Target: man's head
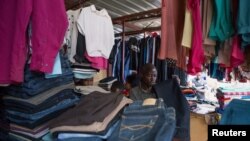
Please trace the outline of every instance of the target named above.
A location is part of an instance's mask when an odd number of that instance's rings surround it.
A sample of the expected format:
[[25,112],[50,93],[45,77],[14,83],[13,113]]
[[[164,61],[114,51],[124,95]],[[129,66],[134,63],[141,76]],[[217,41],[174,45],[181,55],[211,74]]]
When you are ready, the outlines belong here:
[[201,72],[198,72],[196,75],[196,79],[200,80],[201,78]]
[[122,82],[118,81],[115,81],[111,86],[110,91],[114,93],[119,93],[125,88]]
[[142,67],[140,75],[141,75],[141,80],[145,85],[150,86],[154,85],[156,83],[157,75],[157,71],[155,66],[149,63],[147,64],[146,64]]

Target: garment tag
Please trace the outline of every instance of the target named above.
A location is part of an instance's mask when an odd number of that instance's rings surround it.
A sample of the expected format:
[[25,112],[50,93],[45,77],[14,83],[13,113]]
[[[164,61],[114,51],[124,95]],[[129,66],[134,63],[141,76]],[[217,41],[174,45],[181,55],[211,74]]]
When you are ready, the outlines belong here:
[[147,105],[155,105],[156,103],[156,99],[154,98],[149,98],[144,100],[142,105],[144,106]]
[[60,58],[60,54],[58,53],[56,57],[53,69],[52,73],[46,73],[45,78],[49,78],[58,77],[56,76],[62,74],[61,62]]

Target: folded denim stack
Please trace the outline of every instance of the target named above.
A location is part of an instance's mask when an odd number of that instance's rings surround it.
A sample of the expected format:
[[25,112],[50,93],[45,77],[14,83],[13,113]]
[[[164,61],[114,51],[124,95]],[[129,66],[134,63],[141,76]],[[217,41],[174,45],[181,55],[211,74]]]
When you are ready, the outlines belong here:
[[7,108],[5,109],[6,113],[6,118],[12,123],[10,130],[11,133],[19,134],[28,136],[32,138],[37,139],[48,133],[48,125],[43,125],[60,114],[67,109],[75,105],[79,101],[79,97],[75,93],[73,89],[74,86],[72,82],[71,84],[62,85],[62,86],[51,89],[43,93],[37,95],[28,99],[24,99],[11,96],[7,96],[3,98],[5,104]]
[[175,129],[176,125],[176,122],[175,109],[171,107],[167,107],[164,103],[163,99],[157,99],[155,103],[155,104],[150,105],[146,105],[141,101],[135,101],[127,107],[124,110],[120,123],[114,131],[108,141],[126,141],[130,140],[143,141],[171,141],[174,136]]
[[37,72],[30,71],[28,65],[26,66],[25,71],[24,83],[20,85],[12,85],[5,88],[4,93],[6,94],[3,98],[3,102],[5,106],[5,114],[6,118],[10,121],[9,135],[14,138],[19,139],[38,140],[43,136],[49,132],[48,126],[51,120],[56,117],[67,109],[75,105],[80,99],[74,91],[73,75],[71,67],[69,62],[65,56],[60,53],[61,64],[62,74],[52,75],[46,78],[45,75]]
[[122,110],[127,104],[131,103],[133,101],[121,95],[113,93],[103,93],[95,91],[87,95],[83,98],[81,100],[75,107],[67,111],[58,117],[59,118],[54,119],[50,127],[50,132],[54,135],[58,135],[58,139],[68,139],[66,140],[75,139],[79,139],[83,141],[107,139],[111,134],[114,130],[115,126],[116,126]]

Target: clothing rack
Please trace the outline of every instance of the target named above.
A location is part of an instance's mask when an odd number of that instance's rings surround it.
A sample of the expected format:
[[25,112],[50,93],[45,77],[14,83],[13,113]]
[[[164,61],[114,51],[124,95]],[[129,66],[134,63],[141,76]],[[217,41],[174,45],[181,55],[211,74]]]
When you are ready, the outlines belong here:
[[161,30],[161,26],[156,27],[144,28],[140,30],[139,30],[124,32],[115,34],[115,37],[123,36],[124,33],[126,35],[124,36],[134,35],[147,32],[160,31]]
[[[149,27],[147,26],[146,28],[140,29],[133,31],[125,32],[125,30],[126,22],[137,21],[143,19],[147,19],[161,17],[161,8],[156,8],[158,9],[154,9],[146,11],[136,13],[119,17],[117,18],[112,19],[113,24],[118,24],[122,25],[122,32],[114,35],[117,37],[118,36],[122,36],[122,74],[124,74],[124,69],[125,59],[124,61],[125,55],[125,36],[128,35],[133,35],[141,33],[144,33],[144,37],[145,36],[145,32],[158,31],[162,28],[160,27]],[[125,80],[125,78],[122,78],[122,80]],[[109,73],[110,72],[106,73],[109,74]],[[124,75],[121,76],[124,77]]]

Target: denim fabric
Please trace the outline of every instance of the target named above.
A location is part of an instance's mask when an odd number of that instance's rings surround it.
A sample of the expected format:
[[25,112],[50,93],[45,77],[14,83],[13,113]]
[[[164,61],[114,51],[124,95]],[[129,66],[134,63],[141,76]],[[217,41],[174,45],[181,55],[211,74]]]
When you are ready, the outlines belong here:
[[124,69],[123,80],[122,82],[125,82],[126,78],[130,73],[130,69],[129,71],[130,67],[130,60],[131,56],[129,52],[129,48],[130,47],[126,46],[126,52],[124,60],[125,59]]
[[34,96],[47,90],[61,85],[68,84],[73,82],[73,74],[70,74],[70,75],[58,77],[57,78],[45,79],[37,81],[35,85],[32,86],[32,88],[28,88],[19,86],[10,86],[8,89],[7,87],[6,93],[13,96],[23,98],[28,98]]
[[24,119],[20,122],[25,122],[34,121],[38,120],[44,117],[49,114],[53,113],[62,109],[68,108],[69,107],[73,105],[78,101],[79,101],[79,99],[76,95],[74,98],[70,99],[66,99],[51,107],[42,111],[37,113],[29,114],[24,113],[15,111],[6,110],[7,114],[7,117],[16,120],[14,121],[18,121],[19,120],[13,117],[21,117],[19,118]]
[[237,99],[233,99],[226,107],[224,110],[224,113],[223,111],[222,116],[219,124],[224,125],[250,125],[250,101],[241,100]]
[[[74,98],[76,93],[75,93],[73,89],[65,89],[57,93],[52,96],[51,95],[44,100],[40,104],[38,100],[40,100],[44,97],[40,97],[40,93],[38,96],[39,96],[40,99],[36,99],[37,98],[31,97],[35,99],[32,99],[33,104],[29,101],[31,100],[28,100],[29,102],[19,100],[17,100],[21,98],[16,99],[6,99],[5,98],[4,103],[6,106],[5,110],[10,110],[25,113],[30,114],[39,112],[49,108],[53,106],[66,99],[72,99]],[[67,88],[67,85],[61,85],[65,88]],[[37,103],[33,102],[33,101],[37,100]],[[46,94],[51,93],[47,91],[46,91],[47,93]],[[45,93],[41,93],[41,94],[45,94]],[[57,86],[55,89],[58,88]]]
[[95,138],[106,139],[112,134],[118,125],[120,121],[116,121],[116,123],[109,128],[107,133],[104,135],[89,134],[83,133],[59,133],[58,135],[58,139],[62,139],[60,140],[71,138],[83,138],[83,140],[89,141],[86,139],[90,138],[95,137]]
[[121,121],[120,125],[118,127],[112,135],[108,140],[109,141],[128,141],[126,140],[135,141],[171,141],[173,137],[175,129],[175,111],[172,107],[166,108],[166,107],[162,99],[158,99],[156,103],[156,105],[152,105],[142,106],[143,101],[135,101],[127,107],[124,110]]
[[75,138],[62,139],[58,139],[55,141],[105,141],[103,139],[95,137],[81,138],[83,137],[77,137]]
[[113,49],[114,49],[112,54],[114,55],[111,60],[112,64],[111,62],[112,66],[112,75],[113,77],[117,76],[117,65],[119,50],[121,49],[119,49],[121,42],[122,41],[117,41],[119,42],[115,42],[117,43],[115,44]]
[[[10,121],[18,125],[19,125],[29,128],[33,128],[39,126],[39,125],[44,123],[45,122],[54,118],[63,112],[70,107],[73,106],[75,101],[72,101],[72,103],[68,103],[66,107],[66,105],[59,105],[58,109],[55,111],[51,113],[48,113],[41,118],[37,120],[33,120],[23,119],[19,117],[7,117]],[[60,110],[59,108],[60,106]]]
[[12,95],[16,97],[27,98],[38,94],[51,88],[64,84],[68,84],[69,82],[73,82],[73,75],[69,60],[68,60],[66,54],[65,56],[62,50],[60,52],[60,57],[62,70],[62,74],[57,76],[59,77],[58,78],[54,78],[46,79],[44,74],[43,73],[35,72],[30,70],[30,66],[28,64],[25,66],[24,77],[24,82],[20,85],[12,85],[6,88],[6,94]]
[[[31,71],[29,66],[28,63],[25,67],[24,76],[24,83],[21,85],[26,87],[28,88],[32,87],[32,82],[29,81],[32,81],[33,79],[40,78],[44,78],[44,73],[34,72],[36,71]],[[61,62],[62,74],[58,76],[63,76],[67,75],[72,74],[72,69],[69,61],[66,55],[65,56],[62,50],[60,50],[60,54],[59,52]]]
[[116,68],[114,72],[115,72],[114,77],[117,77],[119,81],[123,80],[121,78],[122,72],[121,74],[121,69],[122,65],[121,67],[122,63],[122,42],[117,45],[119,45],[117,49],[117,53],[116,57],[117,55],[116,59],[117,58],[116,62],[115,67]]

